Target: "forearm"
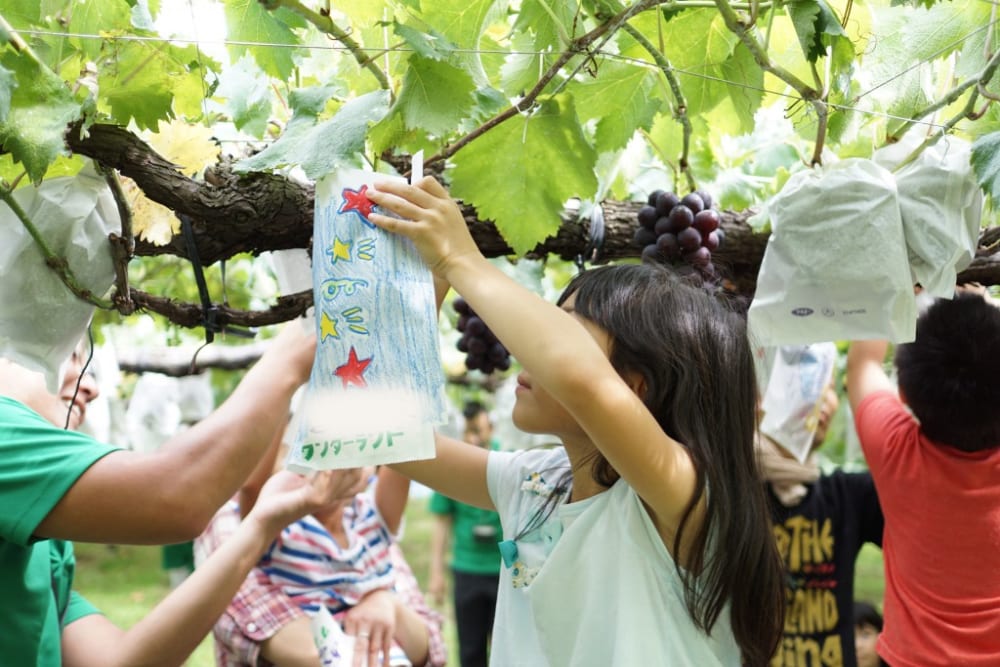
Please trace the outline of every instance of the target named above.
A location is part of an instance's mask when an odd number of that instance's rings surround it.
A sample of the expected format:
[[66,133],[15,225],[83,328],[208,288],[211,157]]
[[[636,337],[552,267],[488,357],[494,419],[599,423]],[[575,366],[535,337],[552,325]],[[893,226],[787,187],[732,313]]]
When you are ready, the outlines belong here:
[[446,568],[446,554],[449,534],[451,529],[451,522],[448,516],[436,515],[432,527],[430,542],[430,566],[432,575],[443,575]]
[[125,633],[120,642],[106,649],[114,652],[106,664],[132,667],[145,666],[174,666],[182,664],[209,632],[216,621],[224,611],[246,576],[273,539],[273,532],[251,518],[241,523],[239,529],[202,565],[198,568],[145,617]]
[[402,600],[394,596],[396,615],[396,620],[394,637],[395,641],[414,665],[422,665],[427,662],[429,650],[429,631],[425,621],[421,616],[403,604]]
[[892,390],[894,386],[884,371],[883,366],[889,343],[883,340],[862,340],[851,342],[847,355],[846,374],[847,393],[852,409],[856,410],[865,397],[877,391]]

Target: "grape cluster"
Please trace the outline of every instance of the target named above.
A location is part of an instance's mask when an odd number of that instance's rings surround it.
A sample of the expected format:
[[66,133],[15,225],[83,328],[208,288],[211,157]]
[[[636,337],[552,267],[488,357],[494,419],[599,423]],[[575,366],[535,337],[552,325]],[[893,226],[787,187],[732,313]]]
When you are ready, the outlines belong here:
[[680,198],[676,193],[662,190],[656,190],[649,195],[646,205],[639,210],[637,215],[639,226],[634,235],[634,241],[641,249],[644,261],[667,262],[674,264],[687,264],[699,273],[705,280],[716,280],[718,276],[710,255],[722,244],[724,232],[720,225],[721,220],[718,211],[712,208],[713,200],[709,194],[699,190]]
[[466,354],[465,364],[468,370],[478,370],[488,375],[496,370],[505,371],[510,368],[510,353],[463,298],[459,297],[453,301],[453,306],[458,316],[457,328],[462,334],[456,345],[457,349]]

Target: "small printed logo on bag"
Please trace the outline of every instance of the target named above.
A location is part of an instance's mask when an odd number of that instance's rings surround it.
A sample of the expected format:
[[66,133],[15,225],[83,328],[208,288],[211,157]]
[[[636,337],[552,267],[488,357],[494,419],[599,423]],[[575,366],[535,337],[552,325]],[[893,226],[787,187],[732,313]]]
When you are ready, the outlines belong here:
[[791,310],[791,314],[800,317],[805,317],[814,313],[813,309],[806,307],[799,307]]
[[831,308],[828,307],[821,310],[822,314],[827,317],[832,317],[835,315],[835,311]]

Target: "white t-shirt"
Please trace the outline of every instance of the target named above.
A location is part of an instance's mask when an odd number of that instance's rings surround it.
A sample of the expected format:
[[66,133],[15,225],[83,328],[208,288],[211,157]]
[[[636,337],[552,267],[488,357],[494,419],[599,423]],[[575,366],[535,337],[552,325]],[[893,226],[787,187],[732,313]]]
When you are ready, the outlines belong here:
[[[624,666],[689,667],[740,666],[740,653],[731,630],[728,605],[722,612],[710,637],[698,629],[690,619],[683,598],[683,588],[676,567],[637,494],[621,479],[607,491],[579,502],[567,504],[568,488],[547,522],[511,544],[501,545],[508,555],[501,571],[490,663],[502,667],[595,667]],[[504,541],[509,541],[527,526],[569,464],[565,451],[562,447],[518,452],[490,452],[487,474],[489,492],[501,517]]]

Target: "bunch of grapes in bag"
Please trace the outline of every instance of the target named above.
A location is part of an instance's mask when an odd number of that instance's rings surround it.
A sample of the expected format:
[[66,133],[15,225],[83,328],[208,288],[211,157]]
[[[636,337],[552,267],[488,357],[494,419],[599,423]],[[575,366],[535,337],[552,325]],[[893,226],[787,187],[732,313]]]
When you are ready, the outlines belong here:
[[650,194],[646,203],[637,214],[639,226],[634,235],[634,242],[642,249],[643,261],[667,262],[676,265],[688,265],[706,280],[714,281],[719,278],[712,261],[712,252],[719,248],[724,238],[720,215],[712,206],[712,197],[704,191],[694,191],[680,198],[676,193],[657,189]]
[[468,370],[478,370],[488,375],[496,370],[505,371],[510,368],[510,354],[494,334],[463,298],[459,297],[453,301],[453,306],[458,316],[457,328],[462,334],[456,345],[457,349],[466,354],[465,364]]

